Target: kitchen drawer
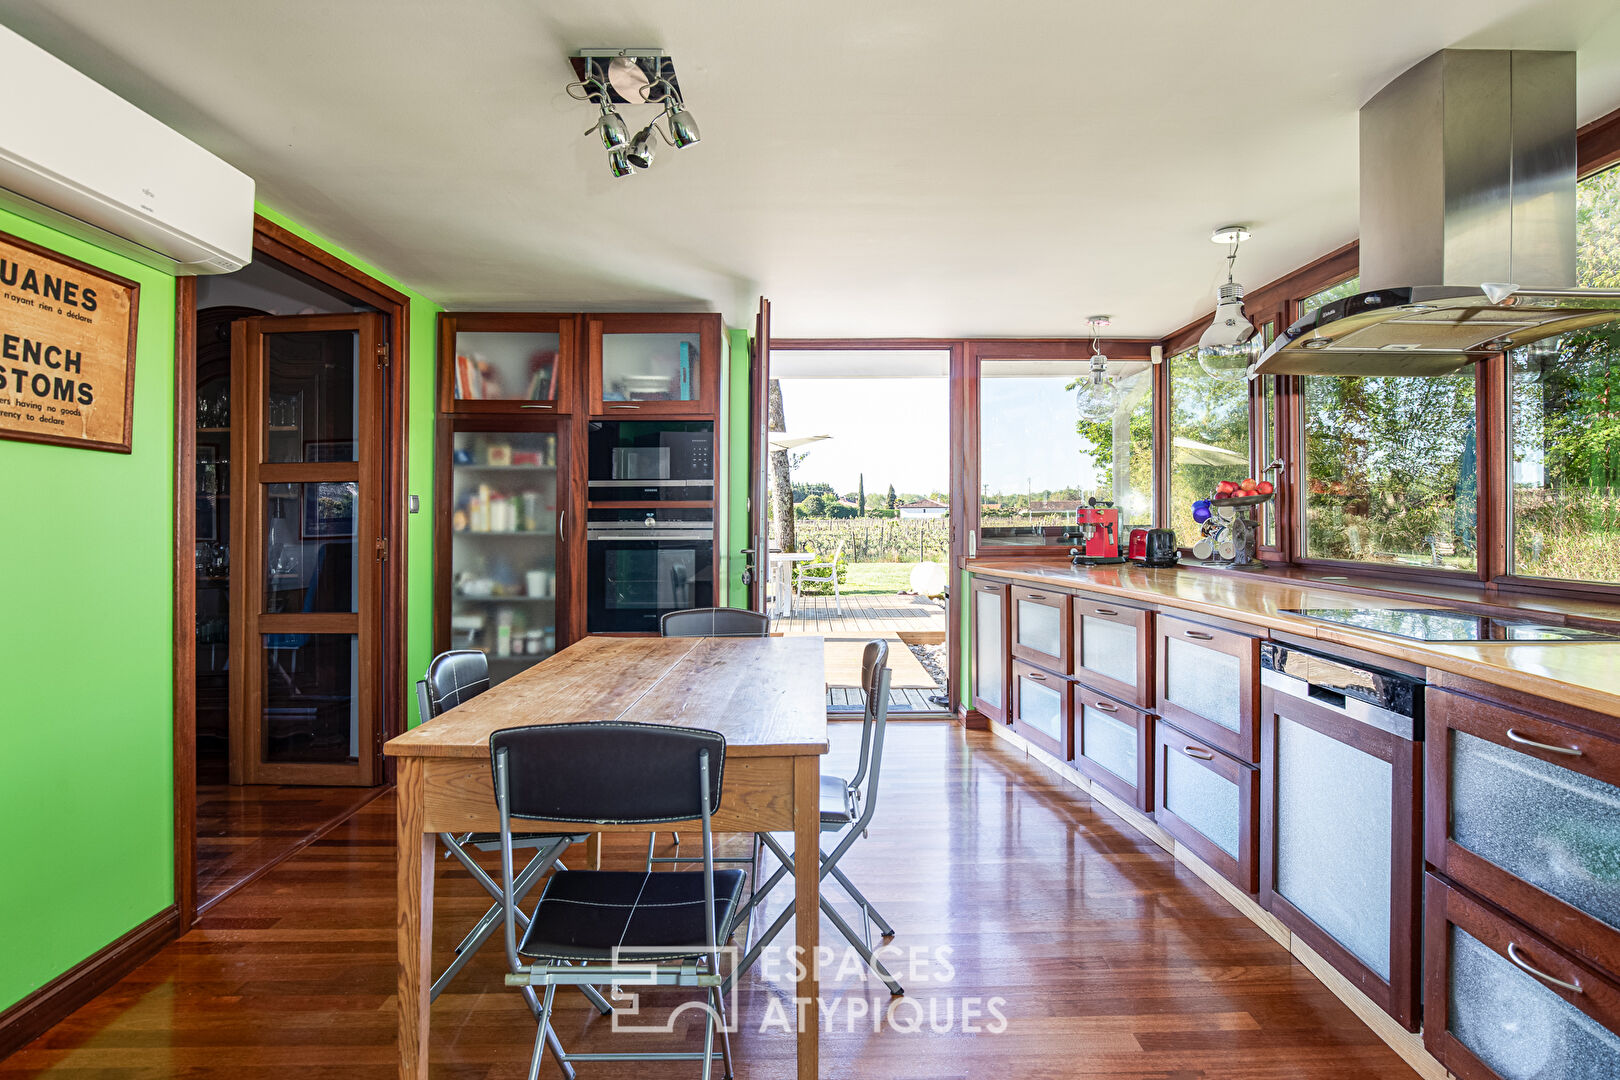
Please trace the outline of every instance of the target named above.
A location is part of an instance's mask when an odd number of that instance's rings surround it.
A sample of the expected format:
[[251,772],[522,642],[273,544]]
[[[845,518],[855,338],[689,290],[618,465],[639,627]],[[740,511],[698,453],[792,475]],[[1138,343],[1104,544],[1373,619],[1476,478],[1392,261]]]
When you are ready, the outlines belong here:
[[1156,820],[1168,832],[1235,885],[1250,893],[1258,891],[1258,852],[1259,770],[1171,726],[1162,715],[1154,724],[1156,754],[1153,762]]
[[1051,590],[1014,586],[1011,590],[1011,608],[1012,656],[1066,675],[1071,672],[1072,632],[1069,616],[1070,596]]
[[1074,763],[1093,782],[1102,786],[1145,813],[1153,813],[1153,716],[1083,684],[1075,684],[1073,691]]
[[993,722],[1006,722],[1008,718],[1010,628],[1009,585],[974,577],[971,591],[973,679],[972,707]]
[[1009,721],[1012,729],[1042,749],[1066,762],[1072,758],[1073,736],[1070,685],[1064,676],[1037,668],[1027,663],[1015,661],[1012,665],[1012,683]]
[[1424,1037],[1426,1047],[1458,1080],[1609,1080],[1620,1073],[1620,986],[1489,905],[1429,874],[1425,894],[1426,983]]
[[1124,605],[1105,598],[1081,594],[1072,597],[1073,647],[1072,672],[1076,678],[1112,696],[1145,709],[1153,706],[1153,615],[1149,611]]
[[1156,621],[1155,642],[1157,711],[1160,716],[1246,764],[1259,763],[1258,691],[1259,681],[1259,639],[1229,630],[1216,628],[1160,614]]
[[1428,732],[1426,775],[1429,794],[1426,858],[1439,873],[1510,912],[1582,959],[1620,977],[1620,740],[1526,710],[1430,687],[1427,698]]
[[1260,903],[1403,1027],[1415,1032],[1419,1028],[1421,843],[1420,836],[1422,744],[1357,717],[1378,717],[1381,712],[1351,700],[1348,708],[1281,690],[1267,680],[1262,687],[1261,729]]

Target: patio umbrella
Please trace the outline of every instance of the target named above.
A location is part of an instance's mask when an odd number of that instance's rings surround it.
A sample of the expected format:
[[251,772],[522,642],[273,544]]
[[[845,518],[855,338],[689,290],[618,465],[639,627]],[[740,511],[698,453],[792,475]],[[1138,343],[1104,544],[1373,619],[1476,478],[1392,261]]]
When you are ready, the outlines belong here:
[[770,449],[774,451],[789,451],[811,443],[830,439],[831,435],[797,435],[780,432],[768,432],[768,444]]
[[1178,463],[1214,466],[1218,467],[1231,466],[1247,467],[1249,461],[1246,456],[1209,444],[1182,437],[1173,437],[1172,442],[1172,459]]

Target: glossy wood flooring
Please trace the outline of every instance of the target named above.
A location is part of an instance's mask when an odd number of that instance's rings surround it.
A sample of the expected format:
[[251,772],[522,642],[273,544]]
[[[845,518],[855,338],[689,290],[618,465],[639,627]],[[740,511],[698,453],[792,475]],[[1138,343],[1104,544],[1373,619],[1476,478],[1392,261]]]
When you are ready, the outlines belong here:
[[230,784],[198,785],[197,796],[197,898],[202,909],[308,841],[314,835],[344,819],[378,794],[376,789],[349,787],[306,787]]
[[[896,1013],[903,1027],[920,1014],[921,1031],[873,1030],[869,1011],[889,1008],[887,991],[854,968],[824,970],[822,993],[838,1005],[821,1043],[824,1078],[1111,1078],[1115,1080],[1390,1080],[1414,1074],[1296,961],[1166,853],[991,736],[942,723],[891,727],[876,825],[842,864],[900,931],[894,945],[922,960]],[[182,940],[0,1067],[0,1077],[265,1080],[284,1077],[380,1080],[394,1076],[394,804],[388,795],[263,877],[220,903]],[[534,1029],[515,992],[502,988],[500,950],[490,947],[433,1008],[433,1076],[485,1080],[522,1076]],[[744,979],[735,1049],[742,1080],[774,1080],[793,1076],[793,1039],[765,1023],[791,992],[784,962]],[[435,934],[440,965],[486,903],[469,880],[441,861]],[[614,1034],[577,994],[563,992],[558,1030],[565,1045],[578,1050],[623,1050],[654,1036]],[[697,1077],[691,1064],[598,1065],[580,1064],[580,1080]],[[829,772],[851,767],[860,728],[834,724]],[[608,847],[607,865],[628,868],[644,848],[627,840]],[[977,999],[979,1033],[963,1033],[963,1001]],[[991,1032],[990,998],[1008,1023],[1000,1034]],[[869,1015],[847,1023],[854,1002],[864,1003]],[[824,920],[823,944],[840,941]],[[543,1076],[561,1075],[548,1059]]]

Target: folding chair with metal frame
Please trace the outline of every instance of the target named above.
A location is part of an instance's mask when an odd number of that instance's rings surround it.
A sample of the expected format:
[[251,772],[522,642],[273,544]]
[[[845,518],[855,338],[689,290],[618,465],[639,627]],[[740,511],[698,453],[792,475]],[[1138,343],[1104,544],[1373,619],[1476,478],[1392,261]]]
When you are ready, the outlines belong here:
[[[493,904],[456,947],[452,962],[434,981],[430,989],[430,1001],[436,1000],[492,936],[501,922],[500,887],[469,853],[469,849],[486,852],[499,851],[499,836],[492,833],[439,834],[439,838],[445,846],[445,857],[454,857],[491,897]],[[420,714],[424,722],[483,693],[490,685],[487,657],[479,650],[450,650],[432,659],[425,677],[416,684]],[[566,869],[558,857],[569,845],[586,841],[588,834],[527,834],[517,838],[517,846],[538,849],[518,878],[524,897],[551,866]],[[601,1014],[611,1013],[611,1004],[591,986],[583,990]],[[540,1002],[529,993],[531,1009],[538,1015]]]
[[[830,775],[821,777],[821,832],[840,834],[830,851],[820,851],[819,874],[823,882],[829,876],[837,880],[861,909],[863,932],[860,936],[833,906],[824,889],[820,894],[820,909],[895,996],[905,993],[901,985],[881,962],[871,944],[868,927],[875,923],[884,939],[896,934],[892,926],[838,866],[839,861],[867,830],[875,813],[887,718],[891,671],[887,666],[888,644],[880,639],[868,643],[863,659],[863,684],[867,697],[863,723],[860,761],[854,777],[847,781]],[[747,919],[784,877],[797,872],[791,851],[772,835],[765,832],[758,837],[777,857],[782,865],[758,888],[738,913],[738,925],[745,925]],[[792,900],[747,952],[729,977],[726,986],[751,967],[795,914],[796,900]]]
[[[744,880],[741,870],[714,870],[712,819],[723,790],[725,738],[718,732],[661,725],[607,721],[595,723],[540,725],[496,731],[490,739],[494,789],[500,825],[503,923],[511,986],[544,991],[528,1078],[536,1080],[544,1049],[549,1047],[569,1075],[576,1061],[702,1060],[704,1080],[711,1077],[717,1030],[727,1079],[732,1076],[729,1036],[721,993],[720,944],[731,934]],[[700,820],[703,844],[702,871],[664,872],[562,871],[550,878],[520,940],[512,846],[512,819],[637,826]],[[681,986],[705,991],[703,1051],[566,1053],[557,1045],[549,1024],[557,985]],[[567,761],[566,770],[546,767],[553,761]]]

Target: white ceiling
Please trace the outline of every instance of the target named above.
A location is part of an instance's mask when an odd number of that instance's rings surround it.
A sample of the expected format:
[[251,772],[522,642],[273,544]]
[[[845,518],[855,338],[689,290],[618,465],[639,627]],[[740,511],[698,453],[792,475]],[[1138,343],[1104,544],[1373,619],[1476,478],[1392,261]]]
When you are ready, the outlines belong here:
[[[1356,108],[1385,82],[1434,50],[1449,46],[1577,49],[1582,122],[1620,106],[1620,6],[1612,0],[1292,0],[1018,3],[708,0],[479,0],[457,4],[419,0],[0,0],[0,20],[255,176],[262,199],[447,306],[722,310],[733,325],[750,325],[757,295],[773,298],[776,333],[787,336],[1084,336],[1086,314],[1112,313],[1111,336],[1158,336],[1207,312],[1223,265],[1208,231],[1229,220],[1253,225],[1238,276],[1256,286],[1353,239],[1356,229]],[[614,181],[598,143],[581,135],[594,113],[563,94],[571,50],[606,45],[655,45],[670,50],[704,142],[679,153],[666,147],[651,173]]]

